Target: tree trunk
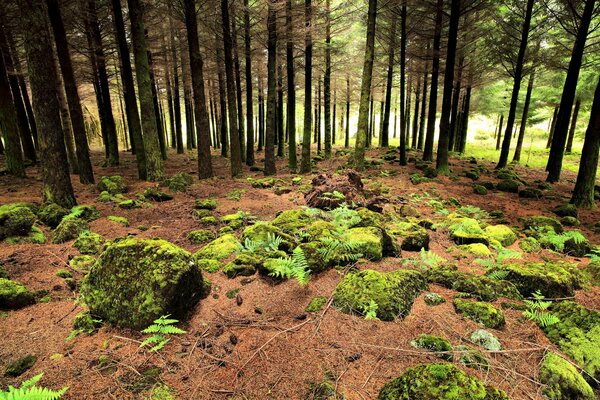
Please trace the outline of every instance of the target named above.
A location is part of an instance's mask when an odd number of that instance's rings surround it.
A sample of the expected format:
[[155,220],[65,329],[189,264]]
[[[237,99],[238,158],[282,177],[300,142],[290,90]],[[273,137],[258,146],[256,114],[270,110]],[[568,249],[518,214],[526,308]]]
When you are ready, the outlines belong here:
[[262,151],[264,146],[265,132],[264,122],[265,120],[264,97],[264,93],[261,76],[259,76],[258,82],[259,86],[258,103],[259,101],[258,108],[259,119],[258,126],[259,131],[258,134],[258,142],[257,151]]
[[[198,175],[200,179],[208,178],[213,176],[213,170],[210,149],[210,129],[206,107],[205,91],[203,73],[203,62],[199,48],[197,18],[194,0],[184,0],[184,11],[189,53],[191,79],[192,83],[193,101],[193,112],[196,124],[195,124],[198,158]],[[222,147],[227,147],[224,143]]]
[[502,135],[501,136],[503,125],[504,119],[504,115],[501,115],[500,120],[498,131],[498,134],[496,140],[496,150],[500,150],[501,139]]
[[546,145],[546,149],[549,149],[552,143],[553,136],[557,120],[558,111],[559,107],[557,105],[554,109],[554,111],[553,116],[550,122],[550,128],[548,136],[547,144]]
[[331,152],[332,141],[331,136],[332,127],[331,118],[331,15],[330,6],[331,0],[326,0],[325,5],[325,18],[326,22],[325,45],[325,65],[323,102],[324,112],[324,149],[326,158],[331,158]]
[[277,68],[277,134],[277,157],[283,157],[284,155],[285,137],[284,130],[283,89],[283,68],[281,64]]
[[[250,28],[249,3],[248,0],[244,0],[244,21],[245,69],[246,91],[246,164],[250,166],[254,165],[254,129],[253,122],[254,118],[253,111],[252,69],[251,37]],[[288,77],[290,74],[288,66]],[[292,67],[292,76],[293,74],[293,65]],[[294,152],[295,150],[295,142],[294,144]],[[294,163],[295,161],[295,154],[294,156]]]
[[93,48],[95,55],[99,86],[100,86],[100,94],[102,102],[99,105],[103,110],[106,133],[108,156],[107,162],[109,166],[114,166],[119,164],[119,157],[118,142],[115,123],[112,111],[112,106],[110,94],[108,76],[106,68],[106,61],[102,43],[100,28],[98,20],[96,4],[96,0],[88,0],[89,20],[89,25]]
[[55,82],[58,101],[65,144],[65,148],[67,155],[67,160],[71,173],[76,175],[79,173],[77,157],[76,158],[74,140],[72,128],[66,98],[63,87],[63,81],[59,71],[59,67],[56,59],[52,59],[55,64],[56,77]]
[[443,9],[443,0],[437,0],[435,29],[433,47],[433,55],[431,81],[430,90],[428,116],[426,136],[425,139],[423,159],[425,161],[433,161],[433,151],[437,105],[437,97],[439,73],[440,55],[440,49]]
[[167,146],[165,138],[166,124],[164,124],[164,116],[160,102],[159,97],[160,90],[159,89],[157,80],[155,78],[153,64],[152,54],[148,49],[147,54],[149,66],[149,70],[151,85],[152,98],[154,111],[156,118],[156,124],[160,150],[162,159],[165,160],[167,159]]
[[577,99],[571,120],[571,125],[567,142],[566,149],[566,153],[570,153],[572,152],[572,148],[577,121],[580,107],[581,101],[580,99]]
[[594,208],[595,204],[594,197],[595,183],[598,166],[600,147],[600,78],[596,89],[591,111],[590,115],[590,119],[585,136],[577,179],[571,200],[572,203],[581,208]]
[[229,143],[227,127],[227,102],[225,78],[222,71],[223,59],[221,55],[222,46],[220,45],[217,32],[215,30],[215,37],[216,59],[218,80],[219,96],[219,110],[220,131],[221,135],[220,139],[222,147],[221,148],[221,153],[222,157],[227,157],[229,153]]
[[583,55],[590,25],[596,2],[595,0],[586,0],[583,12],[578,23],[578,28],[576,40],[574,45],[564,86],[556,124],[553,135],[547,167],[548,175],[546,181],[552,183],[559,181],[562,167],[562,163],[569,125],[570,114],[573,106],[579,73],[581,68]]
[[224,59],[226,78],[228,117],[229,129],[230,153],[231,175],[235,177],[242,175],[242,164],[238,123],[238,119],[236,99],[236,94],[232,48],[233,44],[231,35],[230,26],[228,0],[221,0],[221,9],[224,49]]
[[417,81],[417,85],[415,99],[415,108],[413,120],[412,134],[412,138],[411,147],[413,150],[417,148],[418,132],[418,127],[419,117],[422,112],[419,107],[420,107],[421,83],[421,77],[419,74]]
[[407,165],[406,148],[408,131],[407,130],[406,105],[406,47],[407,43],[406,32],[406,21],[407,15],[406,4],[406,0],[404,0],[401,11],[401,41],[400,72],[400,146],[399,165]]
[[232,2],[231,12],[232,34],[232,46],[235,77],[236,98],[238,125],[238,131],[240,151],[241,161],[246,162],[245,135],[242,96],[241,76],[239,58],[238,54],[236,14],[234,6],[236,2]]
[[165,65],[165,82],[167,94],[167,109],[169,117],[169,122],[170,144],[171,148],[176,149],[177,144],[177,140],[175,124],[174,109],[173,93],[172,86],[168,57],[169,52],[168,52],[166,44],[163,37],[163,53]]
[[520,128],[515,151],[513,159],[514,162],[519,163],[520,159],[524,137],[528,118],[530,104],[532,93],[535,77],[535,71],[532,71],[530,75],[527,90],[526,96],[524,104],[523,111]]
[[466,91],[464,102],[464,108],[463,115],[461,121],[461,140],[459,152],[462,154],[464,154],[466,147],[468,128],[469,117],[470,109],[470,104],[471,94],[472,88],[470,83]]
[[123,83],[123,92],[128,125],[130,134],[132,138],[132,148],[136,156],[139,179],[147,180],[146,159],[142,133],[142,129],[138,112],[133,76],[128,46],[126,37],[120,0],[111,0],[118,51],[121,64],[120,69],[121,79]]
[[276,12],[274,3],[269,0],[268,6],[267,29],[268,33],[267,50],[268,54],[267,69],[267,104],[265,154],[265,161],[264,174],[267,176],[276,174],[275,155],[274,145],[277,123],[277,99],[276,62],[277,40]]
[[444,89],[442,101],[442,106],[440,122],[440,129],[438,143],[436,162],[436,168],[440,173],[449,174],[448,160],[450,139],[451,135],[451,127],[450,120],[452,108],[452,97],[455,73],[456,53],[457,39],[460,16],[460,0],[451,0],[451,7],[450,23],[448,37],[447,51],[444,80]]
[[48,203],[56,203],[62,207],[69,208],[73,207],[76,203],[66,162],[66,154],[55,81],[57,74],[54,63],[49,61],[53,60],[51,37],[50,31],[46,23],[46,10],[42,2],[35,2],[31,0],[19,0],[20,22],[23,28],[29,77],[32,94],[33,107],[39,128],[39,146],[42,182],[43,202]]
[[456,146],[457,133],[457,122],[459,105],[460,101],[460,97],[462,81],[462,75],[465,57],[461,56],[459,61],[456,84],[454,88],[452,104],[451,119],[449,130],[449,138],[448,149],[453,150],[459,146]]
[[140,104],[142,128],[144,133],[143,140],[144,150],[146,154],[147,179],[151,181],[159,181],[164,175],[164,170],[161,155],[161,150],[157,122],[158,124],[158,117],[154,111],[152,91],[152,83],[150,75],[150,69],[147,50],[147,44],[144,29],[142,10],[140,0],[127,0],[129,11],[129,16],[131,23],[131,34],[134,52],[134,56],[139,99]]
[[382,125],[381,136],[380,142],[382,147],[387,148],[389,145],[389,127],[391,104],[391,99],[393,84],[393,75],[394,71],[396,41],[397,19],[397,9],[392,9],[391,21],[390,40],[388,51],[388,63],[386,83],[385,103],[385,107]]
[[322,140],[321,130],[322,102],[322,82],[320,77],[318,81],[317,92],[316,118],[316,131],[317,153],[321,155],[322,148],[321,144]]
[[335,145],[336,139],[336,129],[337,131],[336,124],[336,117],[337,101],[335,85],[335,81],[334,80],[333,101],[333,107],[331,123],[331,140],[332,146]]
[[312,108],[312,47],[312,7],[311,0],[305,0],[305,84],[304,121],[301,164],[300,171],[302,173],[309,173],[311,170],[311,142],[312,120],[312,115],[310,111]]
[[344,147],[349,149],[350,123],[350,80],[348,75],[347,77],[347,82],[346,103],[346,117],[345,138]]
[[[197,147],[196,140],[196,133],[194,128],[193,103],[190,83],[189,60],[189,52],[182,50],[181,54],[182,82],[184,97],[185,124],[186,128],[186,146],[188,150],[192,150]],[[212,106],[212,100],[209,93],[209,102]],[[208,135],[210,138],[210,123],[209,125]],[[208,115],[207,118],[209,121]]]
[[[423,86],[423,95],[421,107],[421,111],[418,136],[417,147],[418,150],[423,150],[426,118],[427,93],[428,83],[428,62],[426,62],[424,71]],[[429,54],[429,42],[427,45],[428,52]]]

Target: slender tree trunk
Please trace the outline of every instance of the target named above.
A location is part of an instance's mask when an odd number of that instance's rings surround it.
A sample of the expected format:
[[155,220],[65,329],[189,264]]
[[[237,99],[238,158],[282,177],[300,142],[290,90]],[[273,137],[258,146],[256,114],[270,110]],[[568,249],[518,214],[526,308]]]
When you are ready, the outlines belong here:
[[524,104],[523,111],[520,128],[515,151],[513,159],[514,162],[519,163],[520,159],[523,143],[528,117],[530,104],[532,93],[535,77],[535,71],[532,71],[530,75],[527,90],[527,92]]
[[[197,17],[194,0],[184,0],[184,11],[189,53],[190,67],[193,97],[193,112],[196,124],[195,125],[197,143],[198,161],[198,175],[200,179],[208,178],[213,176],[213,171],[210,147],[210,129],[206,104],[203,71],[203,61],[200,53],[198,35]],[[223,143],[223,147],[227,146]]]
[[525,18],[522,27],[521,41],[515,67],[513,90],[512,93],[511,100],[507,122],[499,160],[496,169],[504,168],[507,164],[510,149],[511,137],[513,131],[520,88],[521,84],[524,59],[528,40],[534,0],[528,0],[527,5]]
[[400,142],[400,150],[399,161],[400,165],[407,165],[406,149],[408,132],[407,131],[406,104],[406,47],[407,43],[406,34],[406,19],[407,15],[406,4],[406,0],[404,0],[401,11],[401,40],[400,73]]
[[[254,165],[254,129],[253,122],[254,118],[253,111],[252,69],[252,65],[251,38],[250,27],[249,4],[248,0],[244,0],[244,22],[245,68],[246,92],[246,164],[250,166]],[[293,65],[292,67],[292,76],[293,74]],[[289,75],[289,66],[288,68],[288,77]]]
[[374,127],[374,98],[373,91],[371,91],[370,95],[369,116],[369,122],[367,134],[367,143],[366,148],[370,148],[372,143],[372,139]]
[[277,45],[276,6],[272,1],[268,1],[268,6],[267,29],[268,33],[267,50],[268,54],[267,69],[268,76],[267,79],[267,109],[266,132],[265,155],[265,163],[264,174],[268,176],[276,174],[274,142],[275,138],[277,123],[277,102],[276,59]]
[[393,84],[393,80],[395,57],[397,23],[397,10],[393,8],[391,18],[392,18],[390,32],[390,41],[388,51],[388,63],[386,83],[385,103],[385,107],[382,125],[380,145],[386,149],[389,145],[389,127],[391,104],[391,99]]
[[292,14],[292,0],[286,0],[286,32],[287,36],[286,49],[286,61],[287,83],[287,127],[288,135],[289,167],[292,173],[296,172],[297,165],[296,144],[296,107],[295,74],[293,48],[293,38],[294,36]]
[[166,160],[168,155],[167,152],[167,145],[165,137],[166,126],[159,96],[160,91],[159,89],[157,80],[155,79],[152,54],[149,50],[147,54],[149,66],[149,72],[150,76],[152,97],[154,112],[156,116],[157,132],[162,160]]
[[[423,150],[426,118],[427,113],[426,112],[427,99],[428,79],[428,62],[426,62],[424,71],[423,84],[423,95],[421,107],[421,111],[418,136],[417,147],[418,150]],[[429,42],[427,45],[428,52],[429,54]]]
[[43,199],[45,203],[56,203],[65,208],[72,208],[76,203],[66,162],[66,154],[55,81],[57,74],[54,63],[48,61],[53,59],[51,37],[50,31],[46,23],[46,10],[43,2],[28,0],[19,0],[20,23],[23,28],[29,77],[32,93],[33,107],[39,128],[39,146],[42,182],[43,182]]
[[600,144],[600,78],[596,88],[590,116],[590,120],[586,132],[581,156],[580,165],[576,182],[571,201],[575,206],[583,208],[595,208],[594,196],[595,184],[599,160]]
[[336,117],[337,99],[336,94],[335,81],[334,80],[333,99],[333,107],[331,123],[331,140],[332,146],[335,145],[336,139]]
[[448,160],[449,148],[451,132],[451,126],[450,122],[452,103],[452,96],[455,73],[456,51],[459,21],[460,19],[460,0],[451,0],[451,7],[450,24],[449,29],[447,51],[444,80],[444,89],[440,122],[440,129],[437,152],[436,165],[436,169],[440,172],[445,174],[449,173]]
[[550,123],[550,128],[548,136],[547,144],[546,145],[546,149],[549,149],[552,143],[553,136],[557,120],[557,117],[559,108],[557,105],[554,109],[554,111],[553,116]]
[[259,109],[258,111],[259,117],[258,128],[259,126],[258,142],[257,151],[262,151],[264,146],[265,138],[265,129],[264,125],[265,119],[264,96],[264,93],[261,76],[258,80],[259,88],[259,95],[258,100],[259,104],[258,105]]
[[566,152],[567,154],[572,152],[572,148],[576,127],[581,101],[580,99],[577,99],[571,120],[571,125],[567,142],[566,148]]
[[312,47],[312,7],[311,0],[305,0],[305,84],[304,121],[301,164],[300,171],[302,173],[309,173],[311,170],[311,142],[312,120],[312,115],[310,111],[312,108]]
[[466,147],[468,128],[469,117],[470,111],[470,104],[471,94],[472,88],[470,83],[467,88],[464,100],[464,108],[463,115],[461,121],[461,140],[459,152],[462,154],[464,154]]
[[345,138],[344,147],[349,148],[350,126],[350,80],[348,75],[347,77],[347,82],[346,103],[346,117]]
[[596,3],[596,0],[586,0],[583,12],[578,23],[578,30],[570,61],[562,95],[556,123],[551,144],[547,167],[548,175],[546,181],[552,183],[559,181],[562,167],[562,163],[569,126],[570,115],[573,105],[579,74],[588,33]]
[[503,125],[504,119],[504,115],[501,115],[500,117],[500,121],[499,125],[497,138],[496,145],[496,150],[500,150],[500,147],[502,135],[501,136]]
[[[192,95],[191,91],[189,65],[190,65],[189,58],[189,53],[182,49],[181,54],[182,82],[184,97],[184,105],[186,129],[186,146],[188,150],[192,150],[197,147],[196,140],[196,135],[194,127],[194,123]],[[209,102],[212,107],[212,99],[209,94],[210,101]],[[209,127],[208,134],[210,138],[210,125]]]
[[420,111],[421,87],[421,77],[419,74],[417,81],[417,85],[415,97],[415,110],[413,119],[412,136],[411,148],[414,150],[417,148],[418,132],[418,123],[421,110]]
[[277,157],[283,157],[284,155],[285,137],[284,130],[283,89],[283,68],[281,64],[277,68],[277,134]]
[[75,147],[73,133],[66,98],[63,87],[64,87],[62,78],[59,71],[57,60],[53,59],[55,66],[55,70],[57,74],[55,80],[57,96],[58,100],[64,139],[65,143],[65,148],[67,155],[67,161],[70,168],[70,172],[73,174],[79,174],[77,158],[75,152]]
[[430,89],[429,104],[427,127],[424,148],[423,161],[433,161],[433,152],[435,129],[437,106],[437,97],[439,73],[440,55],[440,47],[442,26],[443,6],[443,0],[437,0],[435,29],[433,47],[433,55],[431,81]]
[[330,14],[331,0],[326,0],[325,5],[325,20],[326,24],[325,43],[325,65],[323,102],[324,112],[324,149],[326,158],[331,158],[331,152],[332,141],[331,136],[332,127],[331,118],[331,16]]
[[322,116],[321,112],[322,108],[322,87],[321,82],[322,84],[320,77],[318,81],[317,91],[317,95],[316,118],[316,130],[317,152],[319,154],[321,154],[322,148],[321,141],[322,143],[321,126]]
[[448,149],[452,150],[458,147],[456,145],[457,133],[457,124],[458,112],[460,100],[460,95],[462,87],[462,75],[465,56],[461,56],[459,62],[457,74],[456,84],[454,88],[452,103],[451,120],[449,131],[450,134],[449,139]]
[[236,97],[239,141],[240,149],[240,154],[242,162],[246,162],[245,136],[244,119],[242,96],[241,76],[237,40],[238,35],[237,30],[236,15],[235,2],[231,2],[231,18],[232,29],[231,33],[232,41],[233,61],[235,81]]
[[129,129],[132,139],[132,148],[136,156],[139,179],[147,180],[146,157],[144,146],[141,125],[138,110],[130,58],[126,37],[120,0],[111,0],[115,29],[115,33],[121,66],[120,70],[121,78],[123,85],[123,92]]
[[221,153],[222,157],[227,157],[229,153],[229,145],[227,119],[227,100],[225,79],[222,68],[223,64],[223,59],[221,55],[222,47],[219,42],[217,34],[215,30],[215,36],[216,60],[218,77],[219,97],[219,106],[221,141],[222,148],[221,149]]
[[141,114],[141,120],[143,132],[143,144],[146,157],[147,179],[151,181],[159,181],[164,175],[164,169],[162,161],[158,127],[158,117],[155,113],[153,103],[151,73],[148,57],[146,37],[145,37],[142,11],[142,7],[139,0],[127,0],[129,11],[129,16],[131,23],[131,34],[133,46],[137,83]]
[[93,46],[93,50],[95,54],[99,85],[102,102],[99,106],[103,108],[104,120],[106,127],[106,132],[108,155],[107,161],[109,166],[119,165],[119,158],[118,143],[115,123],[112,111],[112,106],[109,85],[108,76],[106,68],[105,54],[103,48],[97,13],[96,0],[89,0],[88,3],[90,32]]
[[166,45],[166,42],[163,37],[163,53],[165,65],[165,82],[167,93],[167,107],[169,118],[169,124],[170,142],[171,148],[176,149],[177,144],[177,140],[175,124],[174,107],[172,84],[168,56],[169,52]]
[[360,171],[364,170],[365,154],[365,149],[367,145],[369,104],[371,95],[371,89],[372,75],[374,56],[374,48],[377,10],[377,0],[369,0],[367,24],[367,31],[363,70],[362,74],[361,93],[359,108],[359,112],[358,129],[356,137],[354,160],[355,167]]

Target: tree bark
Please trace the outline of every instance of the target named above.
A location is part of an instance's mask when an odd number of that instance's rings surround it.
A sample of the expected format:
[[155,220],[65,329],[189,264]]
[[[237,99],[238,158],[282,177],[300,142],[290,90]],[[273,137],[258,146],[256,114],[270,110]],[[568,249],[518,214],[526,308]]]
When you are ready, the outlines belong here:
[[397,19],[397,10],[393,8],[391,18],[392,18],[390,32],[390,41],[388,51],[388,63],[386,83],[385,103],[385,107],[382,125],[380,145],[386,149],[389,145],[389,127],[391,104],[391,99],[393,84],[393,75],[394,71],[396,41]]
[[265,129],[264,125],[265,119],[264,96],[263,86],[261,77],[259,76],[258,82],[259,86],[258,95],[258,119],[259,117],[258,126],[258,142],[257,151],[262,151],[264,146],[265,138]]
[[596,88],[590,116],[590,120],[586,132],[581,156],[580,165],[576,182],[571,201],[575,206],[583,208],[595,208],[594,193],[595,183],[598,166],[600,147],[600,78]]
[[67,154],[67,160],[71,173],[76,175],[79,173],[78,162],[75,152],[75,147],[73,133],[66,98],[63,87],[64,87],[62,78],[60,74],[60,67],[59,67],[56,59],[51,60],[55,63],[55,70],[57,74],[55,81],[60,113],[66,152]]
[[406,102],[406,47],[407,43],[406,32],[406,21],[407,15],[406,4],[406,0],[404,0],[401,11],[401,45],[400,68],[400,138],[399,165],[407,165],[406,149],[408,132],[407,129]]
[[566,152],[567,154],[572,152],[572,146],[573,144],[576,127],[581,101],[580,99],[577,99],[571,120],[571,125],[567,142],[566,148]]
[[326,158],[331,158],[331,152],[332,141],[331,134],[332,129],[331,116],[331,17],[330,4],[331,0],[326,0],[325,5],[325,18],[326,22],[325,45],[325,64],[323,104],[324,110],[324,149]]
[[277,45],[276,20],[277,16],[276,14],[275,5],[272,1],[268,1],[268,6],[267,29],[268,33],[267,50],[268,55],[267,68],[267,105],[265,149],[265,161],[264,174],[267,176],[276,174],[274,142],[275,138],[277,123],[277,103],[276,58]]
[[295,125],[296,111],[295,74],[293,48],[293,37],[292,2],[291,0],[286,0],[286,32],[287,36],[286,49],[286,61],[287,83],[287,120],[289,163],[289,167],[292,173],[296,172],[297,165],[296,144],[296,123]]
[[[255,164],[254,156],[254,129],[253,100],[252,77],[252,58],[250,25],[249,6],[249,0],[244,0],[244,29],[245,69],[246,91],[246,165],[251,166]],[[293,65],[292,67],[292,77],[293,75]],[[289,75],[289,66],[288,68],[288,77]]]
[[[427,93],[428,83],[428,73],[429,75],[428,66],[428,62],[426,62],[424,71],[423,84],[423,95],[421,107],[421,111],[418,136],[417,147],[418,150],[423,150],[426,118]],[[429,42],[427,45],[428,52],[429,54]]]
[[345,136],[344,148],[349,148],[350,124],[350,80],[348,75],[347,77],[347,82],[346,80],[347,85],[346,100],[346,117]]
[[461,139],[459,151],[462,154],[464,154],[466,147],[468,128],[469,117],[470,111],[470,104],[471,94],[472,88],[470,83],[466,91],[464,102],[464,108],[463,115],[461,121]]
[[532,71],[530,75],[527,90],[526,96],[524,104],[523,111],[520,128],[515,151],[513,161],[518,163],[520,160],[525,132],[528,118],[530,104],[532,93],[535,77],[535,71]]
[[432,69],[430,89],[429,103],[427,127],[424,148],[423,161],[433,161],[433,151],[437,105],[437,97],[439,73],[440,55],[440,49],[443,9],[443,0],[437,0],[436,13],[436,19],[433,46],[433,54]]
[[51,37],[50,31],[46,23],[46,9],[42,2],[31,0],[19,0],[20,22],[23,28],[29,77],[32,94],[32,104],[39,128],[39,148],[42,180],[43,184],[43,202],[48,203],[55,203],[66,208],[72,208],[76,203],[66,162],[66,154],[55,81],[57,73],[54,63],[48,61],[53,59]]
[[448,149],[453,150],[457,148],[456,144],[458,132],[457,131],[457,124],[458,112],[460,100],[460,95],[462,87],[462,75],[465,57],[461,56],[459,62],[456,83],[453,94],[451,117],[451,121],[449,129],[450,136],[449,137]]
[[312,120],[312,115],[310,110],[312,109],[312,55],[312,7],[311,0],[305,0],[305,84],[304,121],[301,164],[300,171],[302,173],[309,173],[311,170],[311,142]]
[[163,160],[167,160],[167,145],[165,137],[166,131],[166,127],[165,120],[160,101],[159,96],[160,91],[158,86],[158,82],[155,78],[154,71],[152,54],[148,49],[147,54],[149,66],[149,70],[151,85],[152,99],[154,111],[156,118],[157,133],[158,137],[161,156]]
[[161,149],[158,130],[158,117],[155,113],[153,104],[152,85],[147,49],[147,44],[144,29],[142,4],[140,4],[140,0],[128,0],[129,16],[131,23],[131,34],[133,46],[137,83],[141,114],[141,120],[143,132],[143,144],[146,157],[147,179],[151,181],[157,181],[163,178],[164,174],[164,169],[161,154]]
[[277,68],[277,134],[277,157],[284,157],[285,138],[284,129],[283,90],[283,68],[281,64]]
[[496,144],[496,150],[500,150],[500,147],[502,135],[502,131],[504,119],[504,115],[501,115],[500,117],[500,121],[498,131],[497,139]]
[[238,131],[240,150],[240,154],[242,162],[246,162],[245,135],[242,95],[241,76],[238,52],[236,14],[234,6],[236,2],[232,2],[231,12],[232,32],[232,44],[235,78],[236,97],[238,126]]
[[420,110],[421,94],[421,76],[419,75],[417,80],[417,84],[415,98],[415,108],[413,120],[412,134],[412,138],[411,147],[413,150],[417,148],[418,132],[418,125],[420,113],[422,113],[422,110]]

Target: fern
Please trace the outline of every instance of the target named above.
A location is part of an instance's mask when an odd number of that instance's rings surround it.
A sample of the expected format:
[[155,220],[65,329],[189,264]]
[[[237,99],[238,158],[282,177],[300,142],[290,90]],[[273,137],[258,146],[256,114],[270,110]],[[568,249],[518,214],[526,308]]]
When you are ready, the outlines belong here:
[[466,205],[468,206],[463,206],[456,210],[458,214],[459,214],[472,218],[479,220],[489,217],[489,215],[486,211],[481,209],[478,207],[470,205]]
[[365,320],[380,320],[377,316],[378,304],[372,299],[371,299],[368,306],[364,306],[362,312],[364,316]]
[[272,265],[273,271],[269,274],[270,276],[282,279],[296,279],[300,286],[306,286],[310,279],[310,271],[308,261],[307,261],[303,250],[299,247],[294,249],[291,257],[274,259],[276,260]]
[[502,247],[503,246],[493,246],[497,253],[496,257],[492,259],[478,259],[474,260],[474,262],[486,268],[489,268],[502,266],[505,260],[517,259],[521,259],[522,255],[520,252]]
[[577,230],[567,231],[561,234],[557,234],[552,228],[545,227],[541,228],[535,229],[539,236],[539,241],[544,248],[549,248],[557,252],[563,252],[566,241],[572,240],[576,244],[580,244],[586,241],[585,236],[581,232]]
[[490,279],[497,280],[503,280],[509,275],[509,271],[505,270],[495,270],[497,271],[493,271],[486,276]]
[[350,228],[360,222],[361,218],[358,212],[348,207],[347,203],[342,203],[340,206],[331,211],[332,222],[336,227],[346,229]]
[[33,377],[30,379],[23,382],[20,388],[16,388],[12,386],[9,386],[7,391],[0,391],[0,400],[56,400],[61,398],[67,391],[69,387],[65,387],[57,391],[42,387],[35,386],[42,377],[43,373]]
[[533,300],[529,299],[523,300],[527,306],[529,308],[522,313],[527,318],[534,321],[543,328],[556,324],[561,321],[558,317],[547,311],[552,303],[551,301],[544,301],[545,298],[539,290],[532,294]]
[[151,352],[155,352],[163,348],[170,340],[166,335],[185,334],[185,331],[175,326],[175,324],[180,321],[173,319],[169,319],[169,315],[163,316],[154,321],[154,323],[142,331],[144,333],[154,334],[146,339],[139,345],[142,347],[153,344],[155,345],[148,350]]
[[[343,234],[336,237],[321,237],[320,241],[324,246],[317,249],[318,253],[323,259],[324,263],[328,264],[332,262],[345,265],[357,261],[363,254],[358,252],[359,242],[350,240]],[[333,233],[339,233],[338,231]]]
[[277,251],[283,242],[283,238],[273,233],[267,232],[267,241],[261,240],[252,240],[248,238],[245,238],[244,243],[238,245],[238,252],[255,253],[260,250],[271,251]]

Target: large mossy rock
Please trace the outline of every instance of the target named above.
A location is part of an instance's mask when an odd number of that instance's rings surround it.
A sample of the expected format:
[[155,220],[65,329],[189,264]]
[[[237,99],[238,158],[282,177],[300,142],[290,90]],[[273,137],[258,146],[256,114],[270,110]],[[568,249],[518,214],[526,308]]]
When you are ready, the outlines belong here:
[[470,218],[459,218],[453,220],[453,223],[449,226],[450,238],[457,244],[461,245],[468,244],[481,243],[485,245],[489,245],[489,240],[487,234],[481,227],[477,220]]
[[600,312],[588,309],[570,301],[556,303],[551,307],[550,311],[559,319],[558,323],[548,326],[542,328],[548,338],[570,357],[591,376],[600,381]]
[[505,225],[488,225],[484,230],[487,235],[491,239],[498,241],[503,246],[509,246],[513,244],[517,240],[517,236],[511,228]]
[[419,251],[422,249],[428,250],[429,248],[430,237],[426,229],[416,223],[406,222],[396,222],[398,223],[387,224],[388,232],[393,235],[401,237],[401,249],[407,251]]
[[460,272],[449,266],[439,266],[438,268],[432,269],[427,273],[427,278],[430,283],[435,283],[450,289],[469,294],[472,297],[485,301],[495,301],[500,297],[504,297],[512,299],[521,299],[522,297],[514,284],[505,280],[501,280],[491,279],[485,276]]
[[107,192],[112,195],[115,195],[119,193],[125,193],[128,189],[126,184],[124,180],[121,176],[116,175],[114,176],[102,176],[98,182],[97,187],[100,192]]
[[517,264],[515,263],[507,264],[491,269],[489,273],[498,270],[507,271],[508,275],[504,279],[513,283],[524,297],[529,297],[539,289],[546,298],[560,298],[574,296],[574,289],[580,289],[584,281],[584,276],[575,265],[560,262],[534,263]]
[[595,400],[596,398],[591,387],[572,364],[557,354],[549,351],[544,358],[540,370],[540,380],[545,386],[543,393],[549,400]]
[[555,232],[559,234],[563,232],[563,227],[559,220],[555,218],[551,217],[541,216],[534,216],[530,217],[523,217],[519,219],[523,225],[524,229],[529,230],[536,230],[543,229],[547,227],[552,228]]
[[379,319],[386,321],[391,321],[398,317],[404,317],[409,314],[415,299],[421,291],[427,288],[427,282],[420,272],[413,270],[400,270],[384,273],[368,269],[359,272],[347,274],[335,289],[333,297],[333,304],[344,313],[352,313],[363,314],[373,302],[377,305],[376,314]]
[[81,293],[92,314],[109,323],[135,329],[144,329],[160,316],[171,314],[181,319],[196,304],[203,292],[203,281],[200,271],[193,262],[193,258],[190,253],[164,240],[136,239],[123,239],[107,246],[82,283]]
[[51,228],[56,228],[63,218],[70,213],[70,211],[57,204],[53,203],[49,203],[41,207],[38,213],[40,219],[43,223]]
[[450,342],[446,339],[441,337],[436,336],[427,334],[422,334],[418,336],[418,337],[411,341],[411,346],[427,350],[431,352],[436,353],[436,357],[440,358],[447,361],[453,361],[453,355],[452,353],[453,347]]
[[432,364],[422,364],[409,368],[399,377],[385,384],[379,393],[378,400],[509,400],[508,396],[502,391],[486,385],[478,378],[468,375],[452,364],[446,363],[434,363]]
[[8,237],[17,236],[27,236],[36,220],[36,216],[26,204],[22,203],[13,203],[11,204],[7,204],[0,206],[0,241]]
[[193,255],[197,259],[203,259],[222,260],[230,256],[240,247],[240,243],[234,235],[230,234],[225,234],[209,243]]
[[505,325],[505,321],[503,313],[500,309],[495,308],[492,304],[484,302],[474,302],[456,298],[453,302],[455,311],[479,323],[488,328],[499,329]]
[[305,213],[304,210],[298,209],[291,210],[286,210],[278,214],[271,222],[272,225],[280,229],[285,233],[292,235],[296,235],[303,229],[309,225],[313,220],[310,216]]
[[73,244],[73,248],[74,247],[79,250],[80,253],[86,255],[94,255],[99,253],[105,241],[103,237],[99,234],[93,232],[87,231],[83,231],[78,237]]
[[0,278],[0,309],[18,309],[34,303],[35,302],[33,294],[28,291],[22,284],[5,278]]
[[280,247],[283,251],[291,252],[297,244],[296,240],[293,236],[286,233],[281,229],[269,223],[263,222],[257,222],[256,224],[246,227],[241,236],[241,242],[244,243],[247,239],[256,243],[260,242],[267,243],[270,236],[275,237],[279,236],[282,240]]
[[356,251],[362,254],[363,257],[373,261],[378,261],[382,259],[383,255],[383,235],[381,229],[374,227],[367,227],[365,228],[352,228],[347,231],[347,239],[357,244]]
[[86,220],[74,217],[71,215],[67,215],[56,228],[53,233],[53,238],[52,242],[55,244],[59,244],[78,238],[80,234],[90,229],[88,222]]

